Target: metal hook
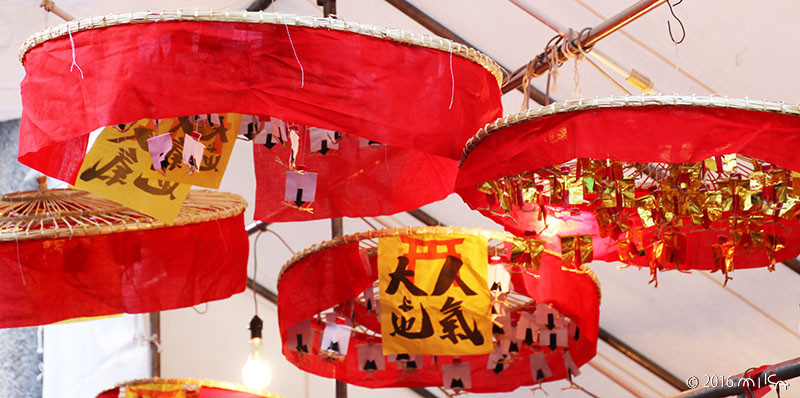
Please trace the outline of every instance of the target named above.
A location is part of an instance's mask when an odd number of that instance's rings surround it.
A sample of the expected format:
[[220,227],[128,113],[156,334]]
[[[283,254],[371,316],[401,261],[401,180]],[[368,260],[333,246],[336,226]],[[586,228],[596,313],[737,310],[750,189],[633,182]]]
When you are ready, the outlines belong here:
[[686,32],[685,27],[681,20],[674,12],[673,7],[677,6],[682,3],[683,0],[680,0],[674,4],[671,4],[669,0],[667,0],[667,4],[672,15],[680,25],[682,33],[682,36],[680,40],[676,40],[673,33],[671,29],[671,25],[669,20],[667,21],[669,34],[671,39],[676,45],[680,44],[684,41],[686,36]]

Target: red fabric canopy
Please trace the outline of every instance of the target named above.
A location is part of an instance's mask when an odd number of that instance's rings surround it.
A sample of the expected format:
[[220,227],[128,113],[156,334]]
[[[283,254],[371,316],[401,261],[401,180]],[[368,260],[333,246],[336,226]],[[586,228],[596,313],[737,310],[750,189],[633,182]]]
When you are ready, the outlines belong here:
[[[264,23],[208,22],[156,22],[106,27],[73,32],[75,58],[83,73],[69,69],[74,56],[68,35],[45,41],[24,54],[25,78],[22,84],[23,113],[20,131],[19,160],[49,176],[73,183],[87,147],[88,133],[100,127],[139,120],[213,113],[267,114],[296,123],[343,132],[387,144],[456,159],[465,139],[481,126],[501,115],[500,91],[495,76],[479,64],[445,51],[405,44],[352,32]],[[156,12],[150,20],[159,19]]]
[[457,161],[391,145],[365,146],[360,144],[358,137],[345,134],[338,144],[338,149],[330,151],[323,155],[318,152],[307,154],[303,168],[308,171],[317,173],[316,197],[311,206],[313,213],[302,211],[286,205],[284,198],[287,168],[274,159],[288,159],[290,150],[288,144],[269,149],[262,145],[254,145],[254,164],[256,175],[256,197],[254,219],[270,222],[293,221],[341,217],[362,217],[392,214],[413,209],[444,198],[452,192],[458,170]]
[[800,157],[796,156],[796,148],[800,147],[800,117],[787,114],[749,110],[696,106],[632,106],[626,107],[602,108],[560,113],[505,127],[492,133],[481,141],[463,160],[457,182],[457,190],[473,190],[476,185],[494,179],[561,163],[578,158],[611,159],[627,162],[664,162],[668,163],[699,162],[714,155],[736,153],[767,161],[791,170],[800,170]]
[[[350,339],[348,353],[343,361],[331,360],[318,355],[321,342],[321,325],[311,322],[316,331],[310,353],[302,355],[287,346],[287,329],[324,311],[355,298],[378,278],[376,257],[371,257],[371,271],[364,268],[358,243],[350,243],[315,252],[303,257],[284,270],[278,282],[278,316],[284,356],[303,371],[369,388],[443,386],[441,366],[453,362],[453,357],[424,355],[421,368],[412,372],[396,368],[396,363],[387,361],[385,370],[379,370],[369,375],[359,368],[356,347],[369,342],[380,343],[380,337],[354,332]],[[599,326],[599,288],[590,276],[562,270],[561,259],[545,253],[539,271],[529,271],[541,275],[538,279],[528,272],[512,273],[513,290],[540,303],[548,303],[577,324],[581,332],[577,341],[569,338],[569,353],[579,367],[595,356]],[[488,355],[460,356],[461,363],[470,363],[472,386],[469,392],[498,392],[511,391],[521,386],[535,384],[527,356],[533,352],[531,346],[520,344],[520,352],[512,363],[498,375],[487,369]],[[553,376],[543,381],[559,380],[568,377],[561,357],[563,350],[551,351],[545,347],[537,347],[544,351]],[[380,324],[374,314],[367,314],[363,305],[356,303],[354,322],[380,334]],[[516,322],[519,314],[514,312],[513,317]]]
[[204,302],[226,298],[245,289],[248,242],[242,214],[232,217],[188,225],[69,238],[6,241],[0,244],[0,328],[47,324],[72,318],[108,315],[122,313],[147,313],[192,306]]
[[279,398],[279,396],[271,393],[263,393],[251,391],[244,386],[226,382],[217,382],[209,380],[177,379],[165,379],[155,378],[153,379],[142,379],[126,383],[122,386],[115,387],[99,393],[96,398],[119,398],[127,395],[120,395],[122,388],[130,389],[139,398],[214,398]]
[[[488,195],[478,191],[478,185],[484,182],[559,165],[573,159],[611,159],[622,162],[669,163],[701,162],[710,157],[735,153],[762,160],[789,170],[800,170],[800,159],[794,153],[800,142],[800,118],[792,114],[719,107],[670,105],[648,106],[620,106],[575,110],[569,106],[578,105],[577,101],[562,108],[567,111],[502,125],[481,138],[476,145],[469,145],[461,164],[456,190],[468,205],[519,235],[541,231],[541,223],[531,211],[534,206],[511,210],[511,217],[503,216],[504,210]],[[659,262],[665,268],[719,270],[719,258],[710,247],[719,243],[730,226],[726,220],[711,223],[709,230],[690,223],[681,229],[682,238],[680,260]],[[585,224],[562,230],[550,230],[551,234],[589,233],[594,235],[595,260],[618,261],[620,256],[614,244],[617,239],[628,240],[631,233],[600,238],[598,223],[590,214],[597,210],[596,205],[565,207],[556,205],[547,205],[548,215],[561,214],[553,218],[581,218]],[[796,217],[765,224],[763,233],[779,237],[785,246],[774,252],[774,261],[782,261],[800,255],[800,226]],[[772,263],[765,250],[751,251],[746,248],[736,248],[735,268],[763,267]],[[653,247],[647,247],[648,255],[625,259],[627,263],[652,267]],[[641,227],[642,223],[634,208],[625,210],[633,221],[632,228]],[[643,239],[644,243],[658,241],[655,229],[645,229]],[[649,193],[636,190],[637,198]],[[524,114],[508,120],[524,119]]]

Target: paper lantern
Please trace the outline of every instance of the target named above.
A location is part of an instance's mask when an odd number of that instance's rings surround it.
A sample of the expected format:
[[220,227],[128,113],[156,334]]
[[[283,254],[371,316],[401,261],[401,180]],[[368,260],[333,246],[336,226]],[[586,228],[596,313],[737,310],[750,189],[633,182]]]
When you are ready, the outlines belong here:
[[243,221],[244,199],[237,195],[210,191],[191,191],[172,227],[147,216],[86,192],[66,189],[12,193],[0,198],[0,328],[40,325],[78,317],[88,317],[124,313],[146,313],[191,306],[204,302],[226,298],[245,289],[248,243]]
[[797,106],[764,101],[736,100],[723,97],[669,96],[631,96],[568,101],[500,119],[480,130],[465,146],[456,190],[469,205],[518,234],[534,236],[570,234],[573,229],[587,231],[595,236],[595,259],[650,267],[655,282],[657,270],[665,269],[722,271],[727,279],[734,268],[771,267],[777,262],[796,257],[800,252],[798,182],[796,170],[800,170],[800,159],[794,153],[800,141],[800,110]]
[[[519,387],[578,375],[578,368],[595,356],[598,333],[600,289],[593,273],[583,265],[575,268],[564,267],[559,254],[548,251],[524,251],[524,247],[541,247],[541,242],[518,238],[508,233],[448,227],[422,227],[373,231],[346,236],[315,245],[296,255],[283,267],[278,284],[278,316],[284,356],[301,370],[368,388],[444,386],[449,389],[482,392],[511,391]],[[409,343],[419,347],[404,353],[401,345]],[[458,355],[454,353],[476,351],[484,354]]]
[[[475,130],[501,115],[501,69],[481,52],[441,38],[335,19],[256,12],[178,10],[119,14],[74,21],[40,32],[24,43],[20,56],[27,73],[22,85],[23,111],[20,133],[19,161],[48,175],[73,184],[127,176],[125,182],[144,176],[154,185],[181,183],[170,192],[185,192],[191,184],[217,189],[236,137],[253,140],[257,186],[255,217],[265,221],[293,221],[346,216],[371,216],[408,210],[443,198],[452,192],[457,170],[457,159],[464,142]],[[84,160],[90,132],[96,129],[116,125],[118,133],[98,142],[110,147],[94,160]],[[128,206],[165,200],[163,188],[144,200],[124,202]],[[113,161],[127,165],[117,175],[105,166]],[[120,201],[141,193],[130,183],[131,193],[110,198]],[[173,214],[158,215],[150,208],[137,208],[169,222]],[[173,142],[156,138],[170,132]],[[104,196],[104,187],[87,188]]]
[[151,379],[143,379],[126,382],[98,394],[96,398],[208,398],[280,398],[280,396],[272,393],[251,390],[243,386],[233,383],[208,380],[184,379],[171,379],[153,378]]

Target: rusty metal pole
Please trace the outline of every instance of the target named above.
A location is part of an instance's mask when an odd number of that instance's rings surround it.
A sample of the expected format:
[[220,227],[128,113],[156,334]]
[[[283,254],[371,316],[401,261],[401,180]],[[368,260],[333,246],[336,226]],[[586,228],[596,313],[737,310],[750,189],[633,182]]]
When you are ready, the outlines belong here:
[[[336,0],[317,0],[317,4],[323,7],[323,16],[328,17],[336,13]],[[343,229],[342,218],[333,218],[331,221],[331,227],[332,237],[335,238],[343,236]],[[339,380],[335,380],[335,398],[347,398],[347,384],[344,382]]]
[[[332,218],[331,221],[331,227],[332,237],[335,238],[343,236],[343,229],[342,218]],[[347,384],[344,382],[337,379],[335,383],[336,398],[347,398]]]
[[[664,3],[667,0],[642,0],[592,28],[580,44],[585,49],[590,49],[595,43]],[[540,76],[549,70],[552,58],[556,58],[558,64],[568,60],[566,54],[579,47],[578,39],[573,38],[562,42],[556,49],[549,49],[541,53],[534,58],[532,77]],[[511,73],[508,82],[502,87],[502,92],[506,93],[516,88],[522,83],[526,70],[526,65]]]

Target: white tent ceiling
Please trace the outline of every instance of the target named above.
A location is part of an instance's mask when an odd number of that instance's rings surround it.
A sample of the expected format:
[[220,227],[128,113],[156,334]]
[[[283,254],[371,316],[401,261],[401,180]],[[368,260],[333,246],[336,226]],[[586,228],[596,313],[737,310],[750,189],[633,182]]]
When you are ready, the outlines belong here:
[[[594,264],[603,287],[601,326],[681,379],[715,375],[730,376],[750,367],[780,362],[800,355],[800,276],[781,264],[773,274],[763,270],[737,270],[727,288],[722,288],[719,275],[662,273],[658,289],[647,285],[648,271],[616,270],[616,264]],[[800,4],[787,0],[760,2],[744,0],[688,0],[674,9],[686,27],[686,41],[677,48],[669,38],[666,21],[672,17],[664,5],[601,41],[596,47],[620,65],[638,70],[653,80],[657,91],[699,95],[716,94],[800,103],[799,54],[792,45]],[[412,0],[412,4],[506,66],[518,68],[541,51],[554,32],[507,0]],[[24,73],[17,59],[18,45],[30,34],[45,27],[45,15],[35,0],[4,0],[0,4],[0,120],[20,117],[19,83]],[[603,342],[597,357],[576,381],[598,396],[651,396],[671,394],[677,391]],[[520,0],[558,24],[576,29],[595,25],[630,5],[634,0],[572,0],[550,1]],[[61,0],[56,4],[77,18],[145,9],[176,8],[241,9],[250,2],[226,0],[99,1]],[[428,31],[387,2],[376,0],[337,0],[337,14],[340,18],[422,32]],[[499,229],[496,225],[468,209],[457,196],[423,208],[444,224]],[[292,254],[270,233],[260,239],[258,282],[274,290],[279,269]],[[330,237],[329,221],[271,225],[296,251]],[[625,94],[584,61],[578,66],[580,92],[587,97]],[[253,204],[255,182],[252,173],[227,173],[221,189],[241,194]],[[268,11],[321,15],[315,0],[277,0]],[[575,79],[573,61],[560,69],[554,98],[572,99]],[[170,358],[172,364],[190,363],[204,378],[223,373],[211,359],[201,364],[188,354],[185,359]],[[229,170],[246,170],[253,160],[249,145],[238,143]],[[506,113],[518,112],[522,95],[515,91],[503,97]],[[418,221],[406,214],[380,218],[388,225],[420,225]],[[545,388],[554,396],[580,396],[584,393],[560,390],[564,383]],[[347,219],[345,234],[369,228],[363,221]],[[796,381],[783,396],[800,397],[800,382]],[[180,311],[165,313],[165,318],[183,319]],[[530,396],[528,389],[521,389],[512,396]],[[544,88],[544,77],[534,80],[535,87]],[[51,25],[60,22],[53,14],[47,19]],[[292,397],[297,391],[275,391]],[[271,357],[272,362],[286,361],[279,357]],[[252,219],[252,209],[248,209],[246,219]],[[274,318],[266,323],[276,328]],[[164,356],[171,355],[167,344]]]

